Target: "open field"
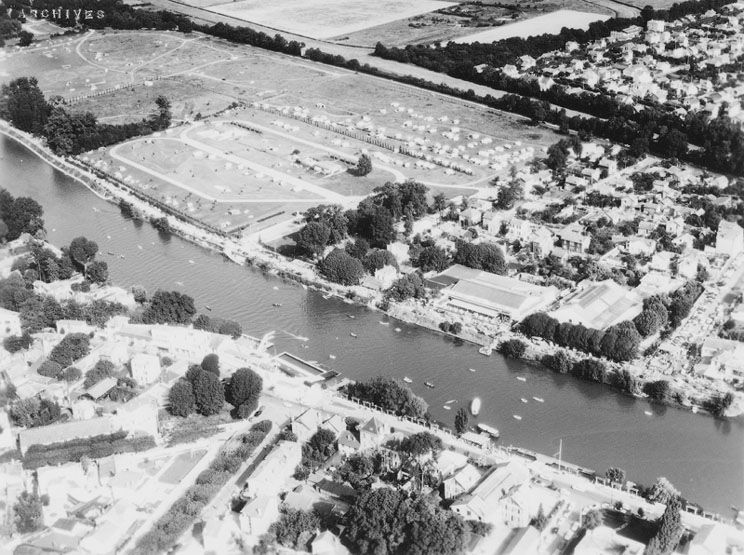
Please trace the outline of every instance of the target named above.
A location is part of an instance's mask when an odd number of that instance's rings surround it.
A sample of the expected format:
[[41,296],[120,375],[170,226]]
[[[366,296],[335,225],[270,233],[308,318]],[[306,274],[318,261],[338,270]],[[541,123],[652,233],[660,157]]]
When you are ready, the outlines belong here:
[[383,0],[372,3],[362,0],[285,0],[280,3],[269,3],[258,0],[243,0],[207,7],[210,11],[277,28],[286,31],[309,37],[322,39],[349,33],[396,20],[434,11],[441,8],[456,4],[434,0]]
[[[318,204],[353,205],[385,182],[415,179],[452,197],[486,186],[494,178],[508,175],[511,166],[524,163],[556,140],[553,133],[522,118],[435,93],[367,75],[198,35],[183,36],[176,33],[94,32],[69,45],[53,43],[25,57],[28,63],[47,60],[49,51],[66,59],[69,76],[99,75],[111,81],[118,79],[125,85],[76,100],[70,110],[89,111],[106,122],[138,121],[152,113],[155,98],[162,93],[171,101],[174,122],[180,124],[166,131],[82,155],[84,160],[154,198],[215,227],[232,232],[247,228],[251,232],[294,218],[293,213]],[[37,75],[46,94],[64,87],[52,66]],[[348,172],[363,152],[371,155],[374,170],[366,177],[357,177]],[[18,64],[9,65],[15,76],[27,74]],[[156,44],[157,55],[147,52]]]
[[614,3],[613,0],[594,0],[590,2],[583,0],[543,0],[528,4],[517,1],[487,1],[465,2],[429,13],[398,20],[351,33],[334,37],[334,41],[344,44],[370,47],[374,47],[377,42],[381,42],[387,46],[404,46],[410,44],[443,43],[482,32],[499,29],[503,26],[525,21],[530,22],[542,15],[555,13],[560,10],[573,10],[584,13],[590,12],[605,15],[613,15],[620,10],[633,12],[633,10]]
[[486,43],[513,37],[520,37],[524,38],[548,33],[553,34],[558,33],[564,27],[586,29],[591,22],[608,19],[608,15],[570,10],[559,10],[554,12],[516,23],[503,26],[456,39],[455,42],[462,43],[472,43],[477,42]]

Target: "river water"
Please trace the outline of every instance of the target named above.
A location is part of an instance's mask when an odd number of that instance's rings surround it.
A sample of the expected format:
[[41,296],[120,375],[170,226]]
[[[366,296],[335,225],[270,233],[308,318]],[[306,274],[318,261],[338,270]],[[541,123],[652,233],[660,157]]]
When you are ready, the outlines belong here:
[[[451,425],[457,408],[479,395],[484,401],[479,420],[499,428],[503,444],[514,444],[548,454],[555,453],[562,438],[564,460],[602,471],[611,466],[623,467],[631,480],[650,484],[659,476],[667,476],[689,499],[729,517],[731,505],[744,506],[744,420],[722,421],[672,408],[654,406],[645,401],[620,395],[601,385],[580,382],[522,362],[480,355],[474,346],[460,345],[435,333],[400,323],[381,324],[384,315],[334,299],[325,300],[321,294],[226,261],[223,257],[175,237],[164,239],[148,224],[137,224],[120,216],[118,208],[99,199],[85,187],[53,169],[16,142],[0,135],[0,185],[15,195],[27,195],[42,203],[49,240],[60,247],[81,234],[99,242],[100,257],[108,262],[113,283],[124,286],[143,285],[151,292],[158,288],[177,289],[192,295],[201,311],[207,305],[213,308],[212,314],[240,321],[246,333],[258,336],[274,329],[277,353],[285,349],[309,360],[316,360],[357,379],[381,374],[411,377],[413,390],[428,400],[434,417]],[[424,381],[434,382],[436,389],[425,388]],[[453,398],[452,411],[442,407]],[[544,403],[533,401],[533,396],[544,398]]]

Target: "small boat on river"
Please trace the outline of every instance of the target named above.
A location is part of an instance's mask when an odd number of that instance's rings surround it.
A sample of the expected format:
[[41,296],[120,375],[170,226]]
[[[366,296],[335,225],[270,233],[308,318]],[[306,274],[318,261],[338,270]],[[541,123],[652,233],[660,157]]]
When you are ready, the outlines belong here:
[[479,414],[481,407],[481,400],[479,397],[475,397],[471,402],[470,409],[471,414],[475,416]]
[[527,380],[526,378],[522,376],[518,376],[517,379],[518,380],[524,382],[528,381]]
[[517,420],[522,420],[522,417],[519,415],[515,415],[517,414],[513,415],[513,418]]
[[544,399],[540,397],[532,396],[533,400],[538,401],[536,402],[544,403]]
[[527,402],[528,404],[528,400],[525,398],[521,398],[520,400],[521,402],[526,404]]
[[404,376],[403,380],[404,382],[409,384],[413,382],[414,381],[409,378],[410,377]]
[[427,381],[426,383],[425,381],[425,386],[432,389],[436,386],[432,383]]
[[477,423],[477,428],[478,430],[489,435],[493,438],[496,439],[500,437],[500,433],[498,429],[489,425],[481,423]]

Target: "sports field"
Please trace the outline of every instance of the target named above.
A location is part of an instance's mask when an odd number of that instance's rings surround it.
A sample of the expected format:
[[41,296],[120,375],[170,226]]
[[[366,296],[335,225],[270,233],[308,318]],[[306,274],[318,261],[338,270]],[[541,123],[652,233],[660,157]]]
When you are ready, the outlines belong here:
[[[214,12],[309,37],[323,39],[357,31],[370,27],[430,12],[456,4],[437,0],[380,0],[373,2],[362,0],[286,0],[280,2],[266,2],[262,0],[243,0],[241,1],[212,5],[206,8]],[[199,7],[206,7],[197,0]]]

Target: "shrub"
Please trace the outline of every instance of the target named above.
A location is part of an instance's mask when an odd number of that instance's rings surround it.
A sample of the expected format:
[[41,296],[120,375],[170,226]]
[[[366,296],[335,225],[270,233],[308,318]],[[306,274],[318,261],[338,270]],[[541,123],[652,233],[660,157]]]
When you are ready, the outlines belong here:
[[8,352],[13,353],[29,348],[33,341],[33,339],[27,331],[19,336],[8,336],[3,341],[3,346]]
[[81,333],[72,333],[65,336],[60,343],[53,348],[49,356],[49,360],[56,362],[63,367],[69,366],[77,360],[88,354],[89,350],[90,338],[87,334]]

